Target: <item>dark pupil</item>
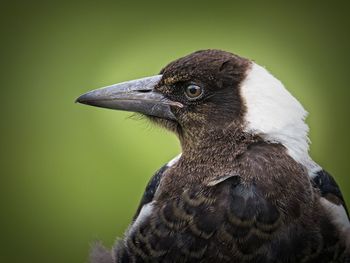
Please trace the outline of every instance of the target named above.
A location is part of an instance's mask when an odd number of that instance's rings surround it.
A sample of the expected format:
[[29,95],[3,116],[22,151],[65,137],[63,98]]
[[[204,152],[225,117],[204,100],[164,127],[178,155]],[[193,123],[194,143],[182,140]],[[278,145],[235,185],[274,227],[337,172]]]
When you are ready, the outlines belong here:
[[192,95],[196,95],[198,90],[198,87],[193,86],[191,87],[190,87],[189,91]]
[[195,85],[191,85],[187,86],[187,87],[185,91],[186,95],[190,98],[194,98],[192,99],[199,97],[202,93],[202,91],[200,87]]

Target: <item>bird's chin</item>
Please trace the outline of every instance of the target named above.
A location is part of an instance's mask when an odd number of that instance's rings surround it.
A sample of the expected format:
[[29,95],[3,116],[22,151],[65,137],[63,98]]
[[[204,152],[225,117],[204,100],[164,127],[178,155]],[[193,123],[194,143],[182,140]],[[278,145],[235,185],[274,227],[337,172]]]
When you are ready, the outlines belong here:
[[151,121],[153,123],[172,132],[177,133],[180,127],[179,123],[173,120],[162,118],[154,116],[146,115],[142,115]]

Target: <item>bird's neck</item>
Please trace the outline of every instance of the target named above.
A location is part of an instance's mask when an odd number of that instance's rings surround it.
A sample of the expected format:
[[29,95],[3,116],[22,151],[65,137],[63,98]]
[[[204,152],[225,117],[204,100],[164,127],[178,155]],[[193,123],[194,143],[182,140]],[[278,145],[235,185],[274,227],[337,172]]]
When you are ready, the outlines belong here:
[[235,173],[238,163],[238,157],[246,151],[249,145],[257,141],[259,139],[235,129],[231,130],[223,129],[200,129],[197,127],[193,129],[184,131],[179,134],[182,148],[182,153],[181,157],[172,168],[168,170],[162,180],[162,191],[159,191],[159,197],[160,199],[178,195],[185,189],[194,186],[205,184],[223,175]]
[[242,129],[236,127],[226,128],[225,129],[204,127],[202,128],[197,127],[195,128],[186,130],[181,134],[180,139],[182,150],[183,157],[187,156],[191,158],[205,156],[211,156],[214,158],[218,158],[223,159],[228,156],[233,157],[233,155],[238,155],[242,153],[247,147],[250,144],[257,141],[259,138],[250,134],[245,133]]

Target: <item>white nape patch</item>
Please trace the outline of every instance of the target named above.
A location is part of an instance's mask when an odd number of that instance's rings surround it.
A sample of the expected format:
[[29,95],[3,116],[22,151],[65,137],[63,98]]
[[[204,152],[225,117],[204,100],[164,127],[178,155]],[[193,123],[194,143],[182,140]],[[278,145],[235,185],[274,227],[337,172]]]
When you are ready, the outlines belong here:
[[280,143],[286,147],[290,156],[300,163],[304,165],[312,174],[321,168],[309,157],[308,151],[309,149],[308,126],[305,122],[308,113],[298,101],[287,91],[282,83],[268,72],[265,68],[253,63],[251,68],[241,86],[241,95],[246,105],[247,111],[245,116],[246,126],[245,130],[250,133],[257,134],[267,141]]
[[330,213],[332,222],[336,225],[339,230],[341,234],[345,239],[346,244],[348,249],[350,249],[350,223],[345,210],[343,206],[341,205],[337,205],[333,203],[322,197],[320,199],[321,204],[327,209],[327,211]]
[[166,166],[169,167],[173,166],[180,158],[182,154],[181,152],[179,155],[178,155],[174,158],[168,162]]
[[147,217],[151,215],[153,208],[153,202],[152,202],[145,204],[142,208],[138,216],[132,224],[127,232],[128,234],[126,235],[133,233],[138,227]]
[[307,166],[309,177],[312,179],[318,175],[318,171],[319,172],[323,170],[323,168],[315,162],[310,158],[311,162],[310,162],[309,166]]

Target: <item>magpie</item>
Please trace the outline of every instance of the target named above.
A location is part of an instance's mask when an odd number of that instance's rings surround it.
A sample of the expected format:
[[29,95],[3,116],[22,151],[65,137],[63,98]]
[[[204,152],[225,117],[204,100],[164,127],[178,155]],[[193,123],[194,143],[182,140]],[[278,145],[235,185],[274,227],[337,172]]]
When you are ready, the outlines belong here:
[[343,198],[335,179],[309,156],[308,125],[304,122],[308,112],[285,88],[282,83],[263,67],[250,60],[231,53],[219,50],[201,50],[176,60],[164,67],[158,75],[125,82],[91,91],[79,97],[76,102],[99,107],[136,112],[145,116],[151,121],[175,133],[180,141],[182,153],[161,168],[150,180],[133,220],[122,239],[118,241],[112,250],[108,251],[99,245],[92,251],[91,262],[98,263],[151,262],[254,262],[258,263],[291,262],[350,262],[350,230],[349,215]]

